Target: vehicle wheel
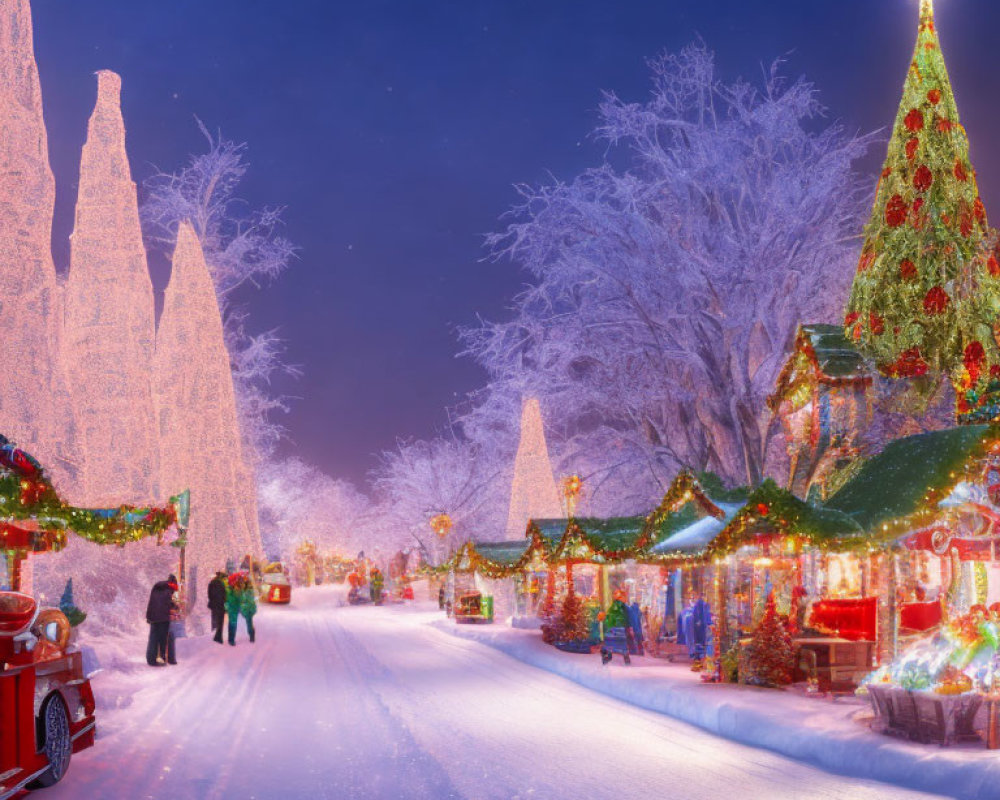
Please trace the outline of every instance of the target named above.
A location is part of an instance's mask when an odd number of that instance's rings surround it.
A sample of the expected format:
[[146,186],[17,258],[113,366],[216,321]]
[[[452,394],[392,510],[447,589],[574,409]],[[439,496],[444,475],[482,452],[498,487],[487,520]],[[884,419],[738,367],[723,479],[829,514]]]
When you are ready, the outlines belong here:
[[72,752],[72,743],[68,716],[65,704],[59,694],[53,694],[47,700],[38,721],[39,731],[43,737],[43,750],[49,762],[49,768],[27,787],[30,788],[43,788],[51,786],[60,781],[68,769]]

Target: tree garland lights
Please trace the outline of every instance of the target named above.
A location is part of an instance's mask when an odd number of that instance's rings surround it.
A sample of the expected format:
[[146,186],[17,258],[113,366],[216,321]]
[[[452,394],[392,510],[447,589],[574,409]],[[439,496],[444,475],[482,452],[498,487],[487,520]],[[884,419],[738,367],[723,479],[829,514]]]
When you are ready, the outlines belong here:
[[33,549],[62,549],[66,542],[65,532],[70,531],[87,540],[100,545],[114,544],[121,546],[153,536],[161,537],[177,520],[177,513],[173,505],[162,508],[141,508],[125,505],[115,509],[89,509],[70,506],[61,500],[39,464],[30,455],[18,449],[5,438],[0,437],[0,520],[34,522],[45,537],[45,547],[40,540]]

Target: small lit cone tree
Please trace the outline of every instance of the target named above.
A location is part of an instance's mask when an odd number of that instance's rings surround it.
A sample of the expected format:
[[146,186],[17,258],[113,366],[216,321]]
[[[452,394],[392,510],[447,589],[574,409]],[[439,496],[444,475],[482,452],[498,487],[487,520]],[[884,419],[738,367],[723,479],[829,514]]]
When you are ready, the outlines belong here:
[[746,682],[755,685],[773,687],[787,685],[792,682],[795,663],[795,652],[786,622],[778,615],[773,595],[768,595],[763,617],[753,632],[751,640],[745,647],[745,662],[747,669]]
[[887,376],[915,379],[932,386],[941,375],[951,375],[959,397],[959,413],[965,413],[968,398],[977,404],[1000,358],[992,327],[1000,309],[1000,263],[990,249],[987,219],[969,156],[968,139],[959,116],[937,34],[931,0],[922,0],[917,43],[890,140],[848,305],[845,322],[847,333]]
[[81,624],[86,618],[86,613],[79,609],[76,605],[73,594],[73,583],[72,578],[69,578],[59,603],[59,610],[63,612],[72,626],[75,627]]
[[523,399],[519,443],[515,460],[507,522],[506,537],[509,541],[523,539],[528,519],[557,518],[561,513],[559,498],[548,451],[539,401],[534,396]]

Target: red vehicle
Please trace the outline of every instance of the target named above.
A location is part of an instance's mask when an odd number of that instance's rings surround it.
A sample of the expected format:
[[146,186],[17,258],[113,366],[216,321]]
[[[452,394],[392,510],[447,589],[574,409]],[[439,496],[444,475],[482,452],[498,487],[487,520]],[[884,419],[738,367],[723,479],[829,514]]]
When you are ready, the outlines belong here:
[[71,755],[93,745],[95,734],[95,702],[91,686],[83,671],[81,653],[67,651],[71,626],[63,613],[55,609],[38,610],[35,599],[17,592],[0,591],[0,800],[5,800],[23,789],[48,787],[58,782],[68,770]]
[[259,595],[263,602],[279,604],[288,604],[291,600],[291,585],[287,575],[282,572],[263,573],[259,587]]

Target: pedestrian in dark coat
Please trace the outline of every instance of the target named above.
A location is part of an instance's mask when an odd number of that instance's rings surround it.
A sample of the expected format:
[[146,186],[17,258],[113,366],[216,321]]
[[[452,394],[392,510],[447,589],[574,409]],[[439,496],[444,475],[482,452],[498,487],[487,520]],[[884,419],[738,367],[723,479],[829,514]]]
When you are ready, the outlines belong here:
[[226,573],[219,571],[208,585],[208,607],[211,613],[211,626],[214,632],[213,641],[223,645],[223,628],[225,623],[226,605]]
[[171,612],[177,607],[172,597],[177,588],[176,584],[171,585],[170,580],[158,582],[152,587],[146,613],[146,619],[150,626],[150,630],[146,656],[149,666],[161,666],[160,660],[166,661],[165,657],[167,649]]

